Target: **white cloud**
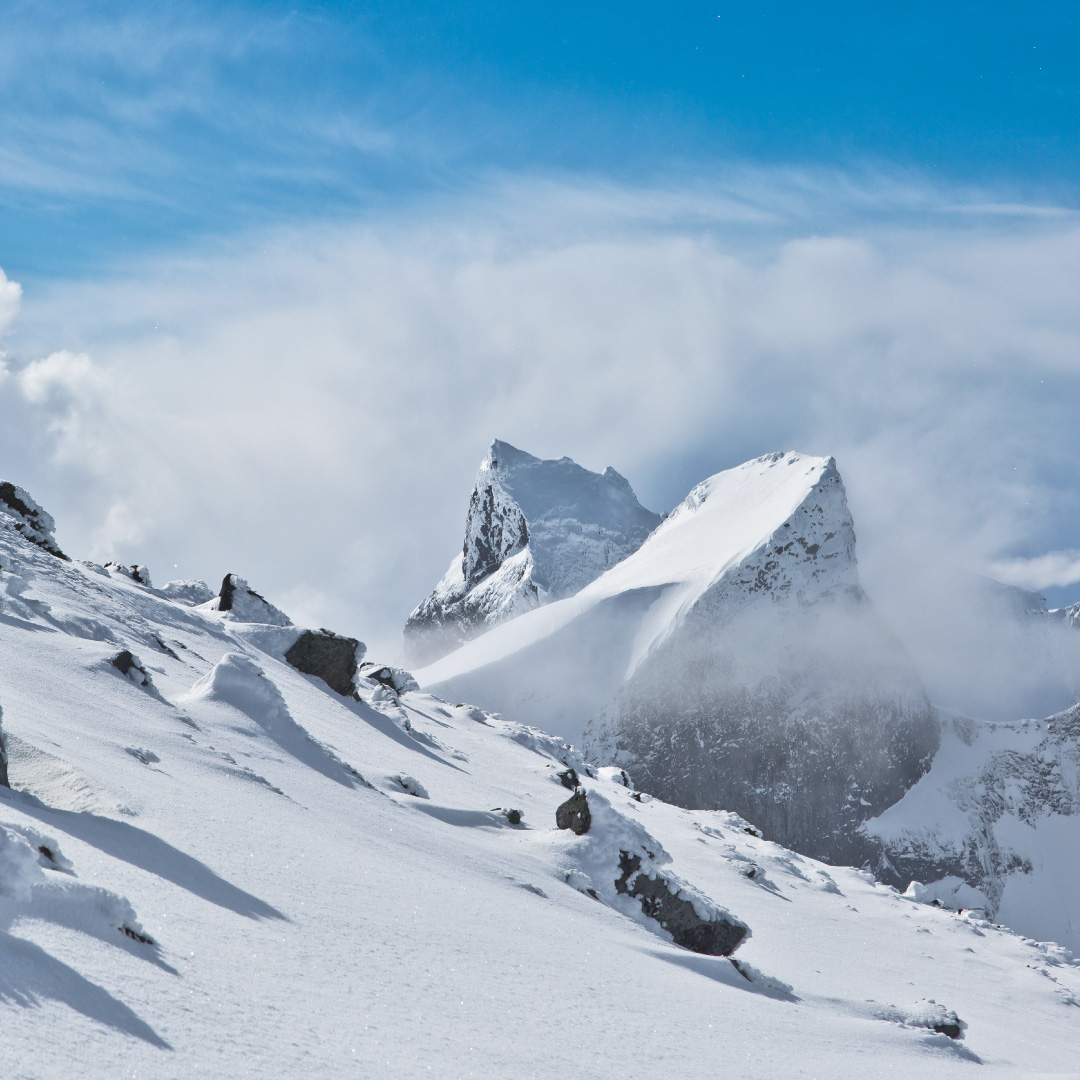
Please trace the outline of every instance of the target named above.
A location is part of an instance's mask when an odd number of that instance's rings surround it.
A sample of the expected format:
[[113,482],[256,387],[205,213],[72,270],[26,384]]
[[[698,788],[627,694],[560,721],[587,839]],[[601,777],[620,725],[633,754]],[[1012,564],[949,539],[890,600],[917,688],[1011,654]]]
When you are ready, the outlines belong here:
[[[243,246],[149,263],[113,280],[55,285],[28,298],[19,333],[25,351],[44,353],[75,341],[91,357],[56,352],[18,375],[31,407],[0,389],[0,447],[28,484],[51,488],[65,544],[77,554],[109,544],[119,556],[214,579],[234,569],[272,597],[303,594],[320,621],[385,644],[441,573],[457,544],[475,464],[494,435],[543,455],[569,454],[593,469],[614,464],[654,508],[667,509],[702,475],[784,446],[836,453],[849,484],[867,576],[883,596],[897,551],[982,568],[1020,545],[1064,548],[1080,522],[1080,500],[1071,492],[1080,326],[1071,286],[1080,272],[1080,230],[1072,216],[956,217],[953,198],[879,181],[870,189],[788,174],[749,175],[720,189],[641,190],[547,181],[504,185],[386,222],[288,230],[250,238]],[[919,209],[919,224],[883,228],[864,213],[865,204]],[[117,504],[129,515],[114,528],[102,523]],[[827,215],[839,223],[824,236],[813,225]]]
[[5,335],[18,313],[20,307],[22,295],[22,289],[19,283],[9,280],[2,270],[0,270],[0,338]]
[[992,574],[1001,581],[1021,587],[1032,589],[1042,589],[1067,586],[1080,583],[1080,550],[1069,549],[1049,552],[1034,557],[1006,559],[993,562],[990,567]]

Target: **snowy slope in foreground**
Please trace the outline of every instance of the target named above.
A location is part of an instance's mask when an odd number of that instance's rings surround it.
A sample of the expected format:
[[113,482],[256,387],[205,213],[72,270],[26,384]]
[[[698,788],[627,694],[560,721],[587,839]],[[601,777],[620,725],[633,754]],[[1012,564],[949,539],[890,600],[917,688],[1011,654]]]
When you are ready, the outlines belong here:
[[[361,701],[340,696],[281,661],[298,629],[242,623],[176,601],[126,578],[67,563],[0,529],[0,691],[15,791],[0,793],[0,1009],[5,1077],[538,1077],[707,1077],[966,1076],[979,1060],[986,1075],[1016,1076],[1073,1070],[1080,1057],[1080,970],[1055,947],[1027,941],[985,923],[915,903],[851,870],[824,866],[748,834],[737,817],[635,800],[616,770],[583,780],[598,823],[582,838],[554,828],[555,810],[570,794],[557,777],[573,754],[551,738],[478,710],[357,678]],[[724,908],[753,931],[732,962],[679,948],[615,894],[613,856],[624,845],[646,847],[659,867],[684,881],[703,909]],[[950,1009],[967,1025],[959,1042],[926,1028]],[[122,674],[111,661],[127,649],[142,663]],[[524,815],[516,827],[502,811],[511,807]]]

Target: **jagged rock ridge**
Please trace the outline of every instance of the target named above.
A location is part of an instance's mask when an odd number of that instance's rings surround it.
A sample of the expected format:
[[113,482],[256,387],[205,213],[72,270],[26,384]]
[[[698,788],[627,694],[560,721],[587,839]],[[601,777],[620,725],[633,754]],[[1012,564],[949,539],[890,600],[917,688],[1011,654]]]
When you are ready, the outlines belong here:
[[481,465],[469,503],[463,548],[431,595],[411,613],[404,632],[409,657],[425,664],[489,628],[546,603],[574,594],[637,549],[662,519],[641,506],[628,482],[610,466],[601,474],[588,471],[567,458],[544,461],[496,439]]
[[23,489],[8,481],[0,481],[0,524],[13,530],[26,539],[53,555],[64,560],[68,559],[56,543],[54,535],[55,527],[54,519]]

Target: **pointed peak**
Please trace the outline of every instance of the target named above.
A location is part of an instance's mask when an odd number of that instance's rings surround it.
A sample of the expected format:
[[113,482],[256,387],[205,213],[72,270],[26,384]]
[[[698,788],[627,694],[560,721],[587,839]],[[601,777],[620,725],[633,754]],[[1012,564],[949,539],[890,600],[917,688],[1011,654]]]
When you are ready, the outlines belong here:
[[519,466],[539,463],[540,459],[502,440],[496,439],[491,444],[487,455],[482,464],[482,468],[503,469]]

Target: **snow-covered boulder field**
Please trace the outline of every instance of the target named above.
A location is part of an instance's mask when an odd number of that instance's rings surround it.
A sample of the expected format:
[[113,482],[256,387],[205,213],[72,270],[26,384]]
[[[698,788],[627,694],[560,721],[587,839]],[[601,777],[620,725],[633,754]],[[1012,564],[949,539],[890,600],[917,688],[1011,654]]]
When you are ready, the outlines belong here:
[[596,761],[624,766],[645,790],[685,807],[733,810],[754,821],[772,839],[828,860],[861,860],[865,846],[856,827],[900,798],[928,768],[939,739],[939,725],[907,654],[877,617],[859,582],[853,525],[834,460],[789,453],[769,455],[716,475],[697,486],[636,551],[576,594],[500,626],[416,673],[421,685],[441,695],[466,698],[579,741]]
[[406,649],[412,661],[427,663],[485,630],[542,605],[573,594],[638,548],[662,519],[640,505],[627,480],[609,466],[601,475],[584,469],[570,459],[541,460],[497,439],[481,464],[468,507],[463,548],[432,593],[411,613],[405,628]]
[[510,717],[420,691],[401,669],[363,661],[355,638],[312,640],[287,659],[307,630],[278,622],[273,605],[193,606],[198,589],[155,590],[125,575],[59,559],[14,529],[0,531],[0,700],[10,788],[0,789],[0,1026],[5,1077],[524,1077],[826,1077],[1068,1074],[1080,1059],[1080,969],[1061,948],[1017,936],[970,911],[960,914],[906,897],[862,871],[826,865],[766,840],[752,824],[728,810],[686,810],[647,795],[630,769],[593,767],[570,745]]

